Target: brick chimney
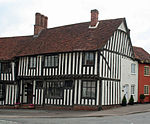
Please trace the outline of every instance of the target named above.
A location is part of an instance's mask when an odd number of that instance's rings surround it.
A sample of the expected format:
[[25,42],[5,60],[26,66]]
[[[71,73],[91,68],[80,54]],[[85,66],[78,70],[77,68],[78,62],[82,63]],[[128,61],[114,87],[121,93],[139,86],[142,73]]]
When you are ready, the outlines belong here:
[[47,29],[47,25],[48,17],[45,16],[40,14],[41,13],[36,13],[35,16],[35,20],[34,31],[34,35],[38,35],[43,29]]
[[90,25],[91,29],[92,27],[96,27],[98,23],[98,14],[99,14],[98,10],[94,9],[95,10],[91,10],[91,21]]

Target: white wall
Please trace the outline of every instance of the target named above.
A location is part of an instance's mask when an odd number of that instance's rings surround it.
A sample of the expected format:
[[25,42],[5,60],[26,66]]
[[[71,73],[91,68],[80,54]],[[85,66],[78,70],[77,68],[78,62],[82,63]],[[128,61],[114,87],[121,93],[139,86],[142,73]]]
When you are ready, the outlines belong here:
[[[132,59],[125,57],[121,57],[121,101],[122,103],[122,99],[125,93],[124,93],[125,91],[124,86],[126,85],[130,86],[128,88],[128,97],[127,102],[129,101],[131,94],[131,85],[135,85],[135,94],[133,95],[134,97],[134,101],[137,102],[138,98],[138,63],[137,61],[133,61]],[[131,65],[132,63],[135,64],[135,74],[131,74]]]

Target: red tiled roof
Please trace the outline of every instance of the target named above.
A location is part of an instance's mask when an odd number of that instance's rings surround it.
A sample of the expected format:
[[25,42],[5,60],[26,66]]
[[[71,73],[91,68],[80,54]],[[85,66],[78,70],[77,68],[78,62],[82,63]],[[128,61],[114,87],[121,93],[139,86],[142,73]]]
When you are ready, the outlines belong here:
[[14,57],[19,55],[20,52],[24,50],[24,49],[28,43],[29,42],[33,39],[33,36],[21,36],[19,37],[14,37],[0,38],[0,60],[10,60],[14,58]]
[[150,54],[144,50],[144,49],[140,47],[136,47],[134,46],[133,48],[135,56],[135,58],[141,61],[142,62],[146,63],[150,63]]
[[120,19],[100,20],[99,23],[98,27],[93,29],[89,28],[90,22],[81,23],[53,28],[47,29],[42,31],[38,37],[28,36],[15,37],[5,38],[0,38],[0,60],[4,60],[11,59],[16,56],[20,56],[33,55],[48,53],[65,52],[75,51],[79,51],[96,50],[102,48],[113,34],[115,30],[117,30],[120,25],[126,19],[122,18],[118,18]]
[[20,56],[31,55],[49,53],[62,52],[79,51],[96,50],[102,48],[106,43],[110,37],[118,27],[125,19],[123,18],[118,19],[104,20],[99,21],[99,24],[97,28],[91,29],[89,28],[90,22],[76,24],[65,26],[47,29],[42,31],[39,37],[35,38],[30,44],[20,55]]

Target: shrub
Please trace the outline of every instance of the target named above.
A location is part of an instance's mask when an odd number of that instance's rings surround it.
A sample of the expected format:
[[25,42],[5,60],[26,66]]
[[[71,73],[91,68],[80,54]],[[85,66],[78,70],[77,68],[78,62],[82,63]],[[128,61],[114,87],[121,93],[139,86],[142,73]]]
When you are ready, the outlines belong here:
[[134,103],[134,99],[132,94],[129,101],[130,106],[131,105],[135,104]]
[[143,100],[145,99],[145,95],[144,94],[140,94],[140,99]]
[[122,100],[122,106],[126,106],[127,105],[127,101],[125,95],[124,96]]

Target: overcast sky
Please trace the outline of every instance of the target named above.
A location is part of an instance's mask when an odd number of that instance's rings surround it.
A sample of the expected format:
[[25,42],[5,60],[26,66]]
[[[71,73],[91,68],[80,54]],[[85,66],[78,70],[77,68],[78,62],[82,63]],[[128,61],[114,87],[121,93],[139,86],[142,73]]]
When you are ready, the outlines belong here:
[[131,37],[132,43],[134,46],[138,46],[142,47],[150,53],[150,0],[0,0],[0,37],[16,36],[27,35],[32,35],[33,33],[33,28],[35,21],[35,12],[39,12],[47,16],[48,18],[48,28],[77,23],[90,21],[90,10],[95,9],[99,10],[99,20],[118,18],[120,18],[125,17],[127,22],[128,27],[131,31]]

